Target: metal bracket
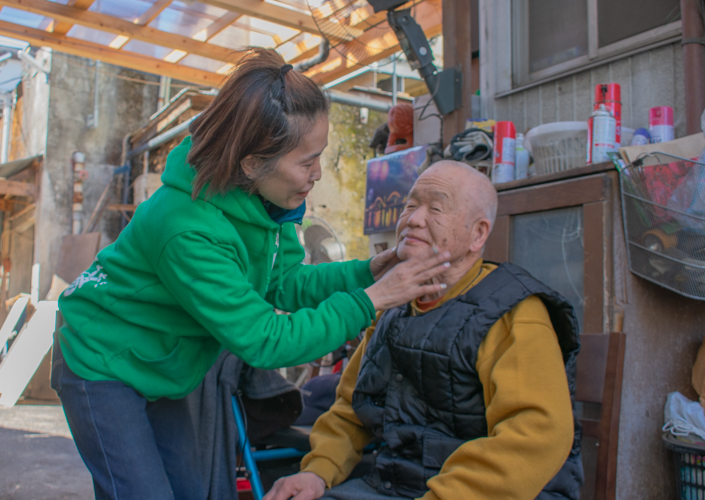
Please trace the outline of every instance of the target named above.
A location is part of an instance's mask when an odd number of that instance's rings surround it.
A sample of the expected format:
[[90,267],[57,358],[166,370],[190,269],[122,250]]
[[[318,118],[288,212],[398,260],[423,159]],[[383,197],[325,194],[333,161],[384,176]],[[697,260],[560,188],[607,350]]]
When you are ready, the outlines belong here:
[[425,78],[426,83],[438,110],[441,115],[446,115],[458,109],[462,106],[462,67],[459,65],[452,68],[448,68],[440,72],[431,75]]

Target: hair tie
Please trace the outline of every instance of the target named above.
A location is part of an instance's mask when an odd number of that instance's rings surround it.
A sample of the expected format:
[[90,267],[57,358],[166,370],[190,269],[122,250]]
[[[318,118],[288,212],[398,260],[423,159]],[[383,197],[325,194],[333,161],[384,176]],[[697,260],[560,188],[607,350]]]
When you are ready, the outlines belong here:
[[286,73],[293,69],[293,66],[290,64],[284,64],[280,69],[279,75],[282,82],[282,86],[286,85],[285,84],[285,78]]

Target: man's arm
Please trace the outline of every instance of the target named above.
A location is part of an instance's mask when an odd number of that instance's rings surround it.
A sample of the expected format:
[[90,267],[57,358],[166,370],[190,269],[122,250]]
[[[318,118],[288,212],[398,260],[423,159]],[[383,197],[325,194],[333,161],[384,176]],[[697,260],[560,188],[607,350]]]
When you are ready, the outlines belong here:
[[358,419],[352,407],[352,395],[357,382],[361,361],[375,328],[375,322],[366,331],[365,335],[343,373],[336,392],[337,398],[333,406],[315,422],[310,437],[312,451],[302,458],[301,472],[313,472],[324,480],[328,488],[343,482],[361,459],[364,448],[373,438]]
[[450,500],[459,498],[488,499],[506,498],[533,500],[560,469],[568,456],[573,442],[573,418],[569,391],[561,352],[547,312],[540,300],[534,296],[523,301],[491,328],[478,353],[477,368],[483,386],[489,437],[470,441],[460,446],[445,462],[439,474],[426,482],[430,490],[422,500]]
[[372,440],[373,436],[365,430],[352,408],[352,396],[357,380],[361,361],[375,328],[376,321],[367,329],[364,337],[343,373],[337,389],[337,400],[329,410],[317,419],[310,437],[312,451],[303,457],[300,473],[278,479],[263,500],[287,500],[293,497],[303,500],[315,500],[323,495],[326,487],[330,488],[344,481],[361,458],[364,447]]

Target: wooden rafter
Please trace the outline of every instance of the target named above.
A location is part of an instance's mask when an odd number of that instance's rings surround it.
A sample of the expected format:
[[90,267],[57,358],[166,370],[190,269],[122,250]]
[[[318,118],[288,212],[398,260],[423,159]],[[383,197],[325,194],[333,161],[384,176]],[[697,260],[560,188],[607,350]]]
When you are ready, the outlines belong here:
[[[259,0],[202,0],[203,3],[209,4],[217,7],[275,23],[280,25],[307,32],[317,34],[323,33],[329,36],[339,38],[340,36],[338,27],[333,23],[326,21],[321,21],[317,24],[311,16],[297,11]],[[350,29],[350,36],[347,36],[343,39],[350,40],[363,34],[362,30]]]
[[[55,24],[53,32],[59,35],[64,35],[68,33],[72,27],[74,23],[68,22],[58,22],[57,23],[55,19]],[[75,7],[79,9],[87,10],[96,0],[70,0],[67,5]]]
[[156,0],[152,6],[135,20],[133,24],[143,25],[147,25],[157,17],[164,10],[172,3],[172,0]]
[[244,15],[236,12],[230,11],[221,17],[206,28],[205,41],[209,40],[225,29]]
[[0,5],[5,5],[53,18],[59,21],[71,22],[92,28],[182,51],[234,64],[239,59],[236,52],[227,48],[195,40],[191,38],[158,30],[147,26],[141,26],[115,17],[63,5],[46,0],[0,0]]
[[108,63],[140,71],[167,76],[180,80],[208,86],[218,87],[223,83],[226,77],[218,74],[167,62],[162,60],[125,51],[116,50],[102,45],[39,30],[11,23],[0,21],[0,35],[23,40],[37,46],[47,46],[57,51],[98,60]]
[[[386,12],[383,11],[369,16],[350,26],[345,25],[345,30],[354,29],[361,29],[366,31],[381,24],[386,22]],[[303,52],[288,62],[293,64],[309,58],[315,56],[318,51],[318,46],[317,46]],[[425,1],[437,4],[440,9],[440,3],[433,0],[411,0],[402,6],[401,8],[411,8]],[[333,12],[339,12],[341,5],[340,1],[332,5],[337,8],[339,9]],[[417,12],[415,18],[421,19]],[[343,7],[349,4],[342,4]]]
[[[306,74],[320,84],[328,83],[362,66],[367,65],[394,54],[400,50],[399,42],[390,27],[389,28],[384,30],[369,30],[356,41],[342,44],[331,50],[331,56],[327,61],[312,68]],[[416,6],[415,17],[429,39],[442,33],[441,0],[426,0]]]

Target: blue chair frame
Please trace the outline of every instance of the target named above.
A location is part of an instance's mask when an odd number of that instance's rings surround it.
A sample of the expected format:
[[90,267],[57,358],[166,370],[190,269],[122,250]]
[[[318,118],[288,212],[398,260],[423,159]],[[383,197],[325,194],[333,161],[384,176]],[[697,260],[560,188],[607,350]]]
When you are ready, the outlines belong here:
[[238,449],[242,456],[245,467],[249,474],[249,479],[255,500],[261,500],[264,495],[264,490],[257,465],[258,461],[274,460],[287,458],[302,457],[307,453],[294,448],[288,448],[253,451],[246,432],[246,427],[241,406],[238,398],[235,394],[232,398],[232,404],[234,416],[238,433]]

